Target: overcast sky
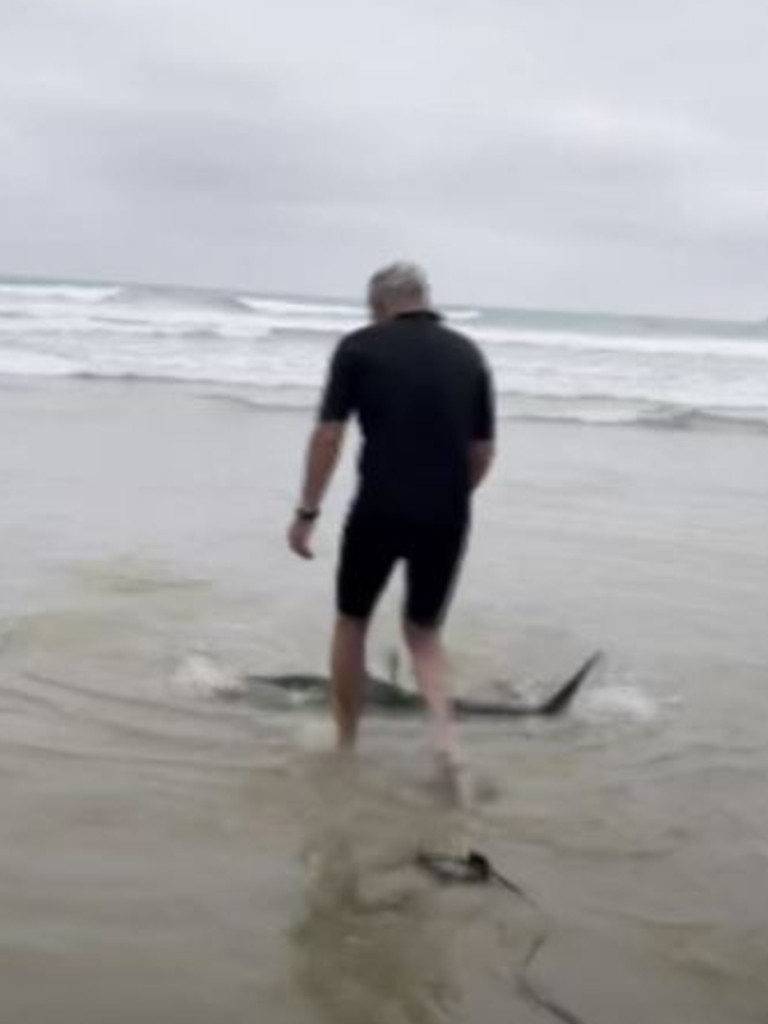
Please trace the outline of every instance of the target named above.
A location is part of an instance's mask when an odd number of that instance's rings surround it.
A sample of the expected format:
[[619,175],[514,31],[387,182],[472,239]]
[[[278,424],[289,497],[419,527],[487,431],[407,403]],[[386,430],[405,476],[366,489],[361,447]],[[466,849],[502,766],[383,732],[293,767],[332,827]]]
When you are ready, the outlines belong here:
[[0,272],[239,286],[260,290],[356,295],[372,266],[399,255],[420,259],[432,273],[439,299],[518,306],[768,316],[768,132],[766,128],[768,3],[761,0],[268,0],[0,0]]

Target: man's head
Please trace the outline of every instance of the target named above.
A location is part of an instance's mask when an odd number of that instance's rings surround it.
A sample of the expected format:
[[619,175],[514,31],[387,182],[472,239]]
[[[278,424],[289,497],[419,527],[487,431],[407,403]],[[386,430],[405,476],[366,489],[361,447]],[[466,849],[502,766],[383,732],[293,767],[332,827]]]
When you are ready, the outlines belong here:
[[370,280],[368,288],[368,302],[375,322],[383,322],[403,313],[419,311],[431,308],[430,292],[428,280],[421,268],[414,264],[403,262],[397,262],[381,269],[374,274]]

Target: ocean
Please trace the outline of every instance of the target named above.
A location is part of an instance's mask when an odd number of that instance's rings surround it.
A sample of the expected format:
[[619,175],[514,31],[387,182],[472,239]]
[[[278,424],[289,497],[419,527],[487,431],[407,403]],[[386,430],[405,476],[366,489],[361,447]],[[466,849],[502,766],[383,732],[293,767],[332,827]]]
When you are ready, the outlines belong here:
[[[365,310],[358,304],[303,297],[266,297],[254,292],[0,280],[0,376],[147,380],[203,384],[242,395],[258,405],[305,407],[315,401],[329,354],[339,337],[365,322]],[[445,308],[447,322],[469,333],[483,348],[495,372],[500,412],[503,417],[681,428],[697,426],[768,429],[768,324],[474,308]]]
[[[465,723],[458,729],[467,799],[447,808],[436,791],[424,722],[364,717],[359,753],[346,770],[330,757],[331,723],[322,711],[261,709],[222,699],[244,673],[325,672],[333,613],[334,570],[340,529],[355,478],[353,431],[317,528],[314,561],[294,558],[285,541],[326,359],[337,338],[365,317],[354,302],[90,284],[4,281],[0,290],[0,1021],[12,1024],[361,1024],[558,1024],[765,1024],[768,994],[768,818],[765,813],[768,700],[768,343],[764,326],[454,308],[446,316],[480,342],[496,372],[502,411],[496,465],[475,499],[473,534],[445,632],[454,689],[466,695],[498,684],[541,698],[597,647],[606,658],[562,720]],[[496,885],[439,886],[414,865],[421,848],[457,854],[477,849],[536,902],[534,907]],[[383,672],[399,636],[402,575],[395,574],[372,628],[368,663]]]

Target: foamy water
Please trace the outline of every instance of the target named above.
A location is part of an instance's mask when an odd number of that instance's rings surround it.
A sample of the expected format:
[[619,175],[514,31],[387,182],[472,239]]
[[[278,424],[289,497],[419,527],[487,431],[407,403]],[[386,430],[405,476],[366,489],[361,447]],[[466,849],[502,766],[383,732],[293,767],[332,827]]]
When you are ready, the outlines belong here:
[[[308,406],[315,403],[329,355],[340,336],[365,323],[365,308],[355,303],[183,289],[50,283],[0,282],[0,375],[20,377],[67,377],[148,380],[212,385],[221,392],[233,391],[258,405]],[[445,309],[448,321],[469,333],[483,348],[495,372],[502,414],[509,417],[575,420],[594,424],[643,422],[650,425],[684,427],[711,423],[762,429],[768,426],[768,329],[765,325],[471,309]]]

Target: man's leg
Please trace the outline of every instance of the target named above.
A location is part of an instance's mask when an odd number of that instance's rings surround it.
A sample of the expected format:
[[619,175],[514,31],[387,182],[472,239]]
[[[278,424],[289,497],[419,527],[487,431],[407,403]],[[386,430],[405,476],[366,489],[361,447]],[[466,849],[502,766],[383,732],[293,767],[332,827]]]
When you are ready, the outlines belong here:
[[412,658],[414,674],[429,709],[435,749],[441,760],[454,760],[455,754],[453,719],[448,666],[442,643],[440,631],[452,598],[464,554],[468,532],[468,523],[462,522],[453,525],[414,530],[409,540],[407,571],[407,594],[404,629],[406,642]]
[[367,629],[367,621],[339,615],[336,621],[332,645],[331,660],[332,701],[337,730],[337,740],[339,748],[348,750],[354,748],[362,705],[366,669],[365,648]]
[[372,521],[354,509],[344,529],[337,575],[337,616],[331,655],[332,698],[340,749],[351,749],[354,745],[363,702],[366,671],[365,646],[369,622],[378,599],[386,584],[397,558],[397,539],[393,531],[384,524]]
[[449,687],[447,661],[438,630],[422,627],[406,622],[405,627],[405,639],[411,655],[415,677],[429,709],[435,751],[441,759],[453,761],[456,753],[453,731],[453,719]]

